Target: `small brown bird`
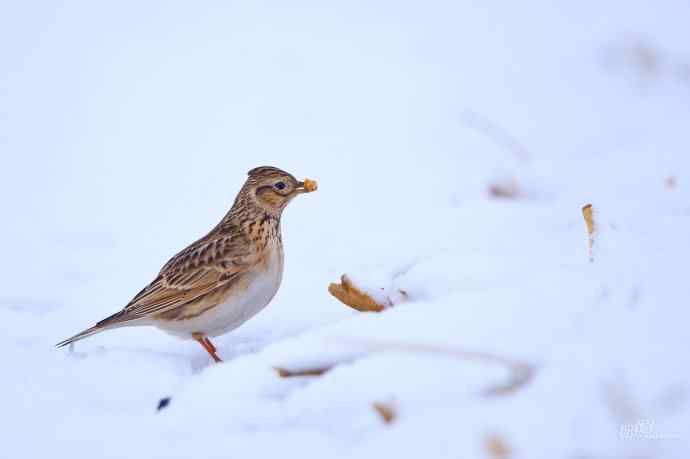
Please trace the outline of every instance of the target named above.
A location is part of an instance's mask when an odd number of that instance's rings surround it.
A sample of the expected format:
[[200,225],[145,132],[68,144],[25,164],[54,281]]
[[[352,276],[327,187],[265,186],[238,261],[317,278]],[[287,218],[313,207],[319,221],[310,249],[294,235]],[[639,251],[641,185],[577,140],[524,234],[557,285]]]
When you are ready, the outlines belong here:
[[294,197],[317,189],[317,183],[306,178],[303,183],[296,180],[294,176],[275,167],[263,166],[251,170],[231,209],[217,226],[206,235],[180,252],[164,265],[156,278],[138,294],[120,311],[78,334],[57,344],[61,347],[106,330],[122,327],[151,325],[177,336],[198,341],[217,363],[221,361],[209,337],[219,336],[240,326],[269,304],[280,286],[284,262],[280,222],[283,210]]

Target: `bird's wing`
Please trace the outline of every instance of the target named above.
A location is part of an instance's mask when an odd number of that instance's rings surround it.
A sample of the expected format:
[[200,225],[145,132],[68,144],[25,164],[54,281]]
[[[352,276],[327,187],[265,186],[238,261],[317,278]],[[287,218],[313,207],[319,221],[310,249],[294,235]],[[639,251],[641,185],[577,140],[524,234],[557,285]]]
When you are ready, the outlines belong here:
[[236,279],[257,261],[258,255],[252,251],[247,237],[238,229],[221,235],[212,236],[213,233],[192,244],[172,258],[161,270],[156,279],[134,297],[124,309],[110,317],[98,323],[99,327],[142,318],[157,314],[192,303],[216,291]]

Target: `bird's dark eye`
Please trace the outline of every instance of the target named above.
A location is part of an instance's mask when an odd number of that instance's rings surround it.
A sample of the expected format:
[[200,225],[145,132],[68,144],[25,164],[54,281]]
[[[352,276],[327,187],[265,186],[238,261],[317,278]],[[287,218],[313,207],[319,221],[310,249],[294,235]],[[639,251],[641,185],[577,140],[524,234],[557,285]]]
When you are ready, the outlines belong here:
[[283,181],[275,183],[274,187],[279,190],[282,190],[286,188],[286,185]]

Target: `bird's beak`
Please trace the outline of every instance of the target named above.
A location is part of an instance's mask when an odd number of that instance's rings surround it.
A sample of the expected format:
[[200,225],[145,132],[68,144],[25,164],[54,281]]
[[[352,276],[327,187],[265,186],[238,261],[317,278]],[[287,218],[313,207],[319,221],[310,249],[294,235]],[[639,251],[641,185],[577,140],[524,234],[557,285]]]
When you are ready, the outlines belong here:
[[302,182],[298,182],[296,190],[297,191],[301,193],[307,193],[315,191],[318,189],[318,185],[316,181],[304,178],[306,179]]

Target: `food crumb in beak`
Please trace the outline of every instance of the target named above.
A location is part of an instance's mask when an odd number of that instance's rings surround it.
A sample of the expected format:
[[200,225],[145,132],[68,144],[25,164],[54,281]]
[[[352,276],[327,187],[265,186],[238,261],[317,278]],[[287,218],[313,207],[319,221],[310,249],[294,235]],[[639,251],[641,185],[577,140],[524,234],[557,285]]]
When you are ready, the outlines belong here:
[[304,189],[308,192],[312,192],[317,190],[318,188],[317,182],[312,180],[308,179],[305,178],[304,183]]

